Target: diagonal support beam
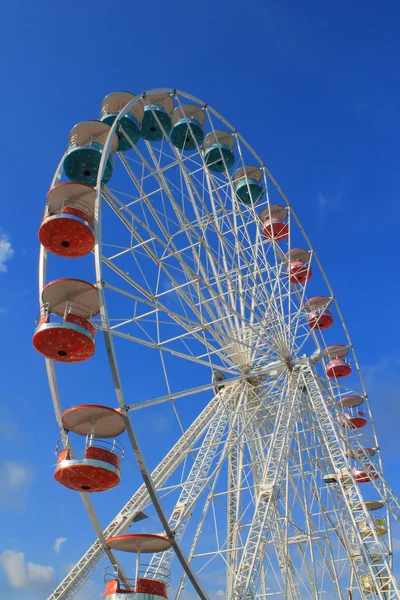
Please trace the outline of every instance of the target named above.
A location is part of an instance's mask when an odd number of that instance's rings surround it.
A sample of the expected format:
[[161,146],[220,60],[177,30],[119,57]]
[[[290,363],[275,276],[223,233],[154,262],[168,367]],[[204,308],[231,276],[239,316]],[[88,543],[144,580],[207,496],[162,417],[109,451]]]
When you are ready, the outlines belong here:
[[269,537],[272,530],[272,521],[275,516],[276,503],[280,493],[280,489],[289,453],[291,438],[297,418],[299,407],[297,400],[299,389],[298,385],[300,374],[299,368],[295,367],[287,376],[286,383],[284,387],[267,458],[252,521],[246,543],[234,582],[232,598],[236,600],[242,600],[255,597]]

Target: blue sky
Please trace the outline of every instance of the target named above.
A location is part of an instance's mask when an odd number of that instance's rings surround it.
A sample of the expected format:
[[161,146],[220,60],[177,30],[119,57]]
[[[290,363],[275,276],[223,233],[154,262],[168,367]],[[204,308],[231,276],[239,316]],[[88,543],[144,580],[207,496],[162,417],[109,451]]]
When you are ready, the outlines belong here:
[[[96,116],[103,96],[112,91],[129,90],[135,93],[161,86],[180,88],[207,101],[235,125],[265,161],[293,205],[319,255],[344,313],[368,385],[388,476],[399,493],[400,481],[397,471],[400,379],[398,345],[398,234],[400,222],[398,163],[400,139],[399,4],[389,0],[378,8],[374,2],[309,2],[249,0],[245,3],[216,0],[194,4],[186,1],[141,3],[95,0],[58,4],[44,0],[40,4],[23,1],[3,6],[0,48],[2,57],[3,107],[1,158],[4,188],[0,220],[0,322],[2,342],[2,400],[0,410],[0,517],[1,525],[0,554],[4,551],[0,576],[0,598],[21,598],[26,588],[43,597],[45,588],[61,578],[94,538],[78,498],[58,487],[52,480],[53,452],[58,433],[51,406],[43,362],[30,345],[37,309],[37,232],[46,193],[73,124]],[[58,551],[53,548],[57,538],[68,538]],[[126,482],[121,488],[121,501],[130,493]],[[9,579],[11,562],[19,576]],[[98,597],[95,586],[84,598]],[[103,505],[105,522],[113,516]],[[139,481],[132,467],[132,481]]]

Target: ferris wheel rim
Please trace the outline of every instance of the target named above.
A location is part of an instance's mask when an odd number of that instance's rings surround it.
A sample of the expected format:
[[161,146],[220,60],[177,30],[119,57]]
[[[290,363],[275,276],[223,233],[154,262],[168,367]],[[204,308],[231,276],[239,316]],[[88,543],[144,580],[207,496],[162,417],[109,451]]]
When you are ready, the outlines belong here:
[[[281,189],[261,160],[251,147],[230,123],[210,107],[204,104],[212,113],[234,132],[245,145],[266,172],[289,209],[309,246],[312,254],[324,279],[330,294],[330,302],[334,304],[348,340],[348,346],[352,352],[354,361],[362,387],[361,391],[368,401],[362,376],[351,340],[335,296],[319,260],[292,208]],[[111,150],[113,137],[115,134],[117,126],[117,121],[130,111],[136,102],[141,101],[143,95],[138,95],[125,106],[120,112],[110,129],[104,148],[100,165],[97,183],[97,197],[96,201],[97,205],[97,210],[101,212],[102,178],[107,161]],[[97,256],[96,263],[97,283],[102,285],[102,266],[101,239],[101,220],[95,219],[95,226],[99,228],[96,235],[95,257]],[[164,92],[177,94],[197,103],[202,102],[195,97],[180,91],[167,88],[157,88],[143,94],[160,93]],[[43,265],[41,272],[42,290],[44,286],[45,274],[46,252],[42,247],[41,252],[41,264]],[[50,372],[55,390],[57,385],[55,377],[54,368]],[[53,182],[59,180],[61,165],[55,175]],[[375,437],[376,436],[371,413],[370,417]],[[117,361],[116,353],[112,349],[116,365]],[[102,299],[104,303],[103,288],[101,289]],[[97,260],[99,260],[99,269],[97,272]],[[109,326],[108,315],[106,318],[107,326]],[[98,241],[100,238],[100,245]]]
[[[184,92],[167,88],[160,88],[144,93],[169,93],[175,96],[180,95],[191,101],[201,104],[209,110],[238,136],[270,178],[284,201],[300,230],[310,249],[310,254],[316,262],[325,282],[330,294],[330,303],[333,303],[335,307],[347,339],[347,346],[351,351],[361,385],[361,392],[367,403],[368,410],[373,432],[374,441],[377,443],[377,438],[363,378],[351,339],[339,306],[331,286],[320,261],[310,241],[292,207],[278,184],[264,163],[253,149],[233,126],[216,111],[206,104],[197,98]],[[123,117],[136,103],[140,101],[142,96],[140,94],[122,109],[114,123],[104,148],[97,181],[98,197],[99,207],[101,204],[101,198],[100,185],[105,167],[111,148],[111,142],[113,134],[116,130],[117,124],[117,120]],[[382,469],[381,458],[379,454],[379,464]],[[320,344],[317,344],[317,348],[321,350]]]

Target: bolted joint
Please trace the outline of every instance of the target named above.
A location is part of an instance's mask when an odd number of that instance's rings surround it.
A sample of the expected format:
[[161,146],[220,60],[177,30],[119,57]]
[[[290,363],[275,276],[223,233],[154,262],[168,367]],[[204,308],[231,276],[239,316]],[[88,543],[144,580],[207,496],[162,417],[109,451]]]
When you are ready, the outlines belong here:
[[178,502],[175,504],[174,511],[175,512],[180,514],[178,515],[182,515],[184,513],[187,506],[187,502]]
[[217,370],[213,372],[212,381],[214,385],[214,391],[216,395],[217,395],[219,391],[225,387],[225,386],[222,382],[226,381],[226,377],[221,371]]
[[266,483],[264,484],[260,484],[259,491],[260,499],[266,502],[268,502],[271,498],[273,502],[276,502],[279,496],[280,492],[279,488],[275,485],[272,483]]

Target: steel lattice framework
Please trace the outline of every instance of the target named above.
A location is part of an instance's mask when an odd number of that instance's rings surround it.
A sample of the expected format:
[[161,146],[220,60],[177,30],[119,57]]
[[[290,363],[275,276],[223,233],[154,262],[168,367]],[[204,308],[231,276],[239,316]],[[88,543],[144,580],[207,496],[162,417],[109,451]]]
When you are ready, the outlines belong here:
[[[144,482],[104,529],[88,494],[81,495],[98,538],[51,595],[49,600],[73,598],[107,554],[124,581],[126,572],[107,544],[107,538],[124,533],[145,513],[155,517],[173,545],[169,552],[154,555],[147,570],[150,575],[168,567],[173,573],[170,597],[183,598],[189,589],[203,600],[218,595],[234,600],[276,597],[292,599],[400,598],[400,589],[393,574],[390,519],[400,522],[400,503],[385,478],[367,395],[345,323],[319,260],[285,196],[259,157],[228,122],[202,101],[177,90],[165,89],[144,93],[122,107],[105,142],[97,180],[94,260],[96,285],[100,295],[100,316],[95,325],[105,340],[103,357],[107,357],[118,406],[127,418],[127,437]],[[187,104],[198,106],[204,116],[204,131],[217,139],[219,131],[229,132],[234,165],[230,166],[220,146],[220,168],[217,172],[208,165],[203,144],[196,139],[194,150],[184,151],[174,145],[150,99],[156,94],[168,94],[184,115]],[[142,448],[145,442],[136,424],[139,414],[157,414],[169,408],[180,436],[152,471],[147,466]],[[145,105],[163,134],[161,142],[133,142],[119,123],[138,102]],[[343,381],[327,375],[325,347],[337,342],[350,350],[353,373]],[[238,170],[257,165],[264,193],[258,202],[242,203],[237,195]],[[71,403],[65,383],[51,360],[46,360],[52,398],[64,443],[71,443],[61,421],[62,407]],[[325,308],[333,311],[334,325],[326,332],[308,321],[307,302],[318,294],[328,299]],[[343,412],[343,400],[352,395],[362,397],[370,423],[363,430],[350,427]],[[284,240],[265,237],[260,212],[270,220],[277,205],[285,210],[288,235]],[[290,253],[298,248],[307,253],[306,280],[299,285],[289,281]],[[103,176],[118,126],[130,149],[116,156],[113,178],[105,185]],[[147,369],[146,388],[141,400],[130,403],[136,388],[130,379],[141,377],[131,362],[133,356]],[[382,500],[387,533],[381,536],[367,500]],[[49,257],[42,246],[39,273],[40,292],[48,279]],[[51,185],[57,184],[62,176],[62,160]],[[87,366],[79,365],[76,377],[85,377]],[[251,193],[253,180],[245,174],[244,181]],[[359,483],[358,472],[362,471],[369,483]]]

